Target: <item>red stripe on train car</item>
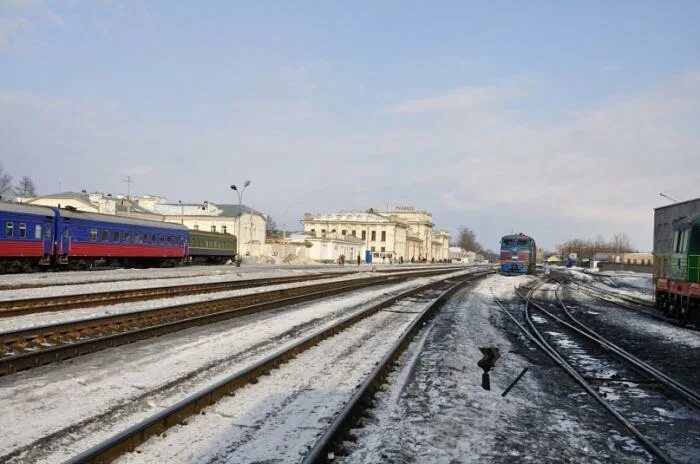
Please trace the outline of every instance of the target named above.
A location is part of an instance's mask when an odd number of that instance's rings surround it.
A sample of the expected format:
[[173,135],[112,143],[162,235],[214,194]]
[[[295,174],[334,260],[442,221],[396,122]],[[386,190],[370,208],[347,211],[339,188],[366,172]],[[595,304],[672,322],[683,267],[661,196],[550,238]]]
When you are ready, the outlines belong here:
[[185,256],[184,247],[166,247],[128,244],[124,245],[114,244],[103,244],[77,243],[73,242],[70,246],[68,257],[128,257],[151,258],[157,258],[174,257],[181,258]]
[[0,256],[23,257],[43,257],[43,243],[39,241],[3,240],[0,243]]

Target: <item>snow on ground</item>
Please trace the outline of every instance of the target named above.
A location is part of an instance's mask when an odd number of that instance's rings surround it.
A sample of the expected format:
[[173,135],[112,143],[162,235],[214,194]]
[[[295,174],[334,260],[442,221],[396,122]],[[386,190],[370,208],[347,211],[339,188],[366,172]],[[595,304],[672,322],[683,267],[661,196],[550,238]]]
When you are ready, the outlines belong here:
[[608,326],[625,328],[635,333],[652,336],[656,338],[669,341],[692,348],[700,348],[700,332],[686,329],[665,321],[648,317],[644,314],[609,305],[585,294],[578,292],[575,297],[587,313],[594,315],[601,320]]
[[[506,330],[516,330],[493,301],[493,292],[516,316],[522,306],[513,291],[513,285],[527,282],[529,278],[494,275],[481,282],[471,291],[466,289],[458,293],[437,317],[429,332],[412,345],[399,364],[400,368],[388,379],[387,389],[375,396],[375,407],[362,425],[351,432],[357,441],[347,443],[349,455],[338,460],[345,463],[400,462],[479,463],[484,462],[649,462],[649,456],[631,439],[618,433],[606,418],[601,419],[585,394],[580,391],[557,366],[551,364],[530,344],[522,345],[520,336],[506,335]],[[475,365],[482,356],[478,347],[497,346],[502,354],[491,374],[491,392],[481,389],[481,370]],[[531,368],[505,398],[500,395],[525,366]]]
[[139,447],[137,452],[125,455],[119,462],[133,463],[152,462],[184,463],[197,462],[219,462],[224,463],[257,462],[295,463],[301,460],[308,449],[325,429],[401,333],[427,304],[403,302],[386,309],[405,311],[401,313],[383,311],[307,351],[253,385],[237,391],[235,397],[225,398],[206,410],[206,415],[193,417],[186,426],[178,426],[168,431],[166,437],[156,437]]
[[[363,290],[308,304],[252,315],[218,324],[196,328],[103,351],[54,365],[45,366],[0,378],[0,428],[3,432],[3,439],[0,443],[0,461],[4,461],[3,456],[21,447],[28,447],[29,454],[16,457],[12,462],[57,462],[77,453],[195,391],[223,377],[246,367],[299,338],[357,310],[359,306],[375,303],[389,293],[415,287],[440,278],[432,277]],[[87,420],[86,431],[74,431],[53,445],[36,441],[82,420]],[[89,422],[101,414],[105,415]]]
[[648,273],[640,273],[628,271],[607,271],[603,273],[592,274],[579,269],[570,269],[562,268],[568,270],[567,274],[579,283],[599,289],[607,293],[638,299],[643,301],[654,302],[653,289],[653,275]]
[[67,295],[82,294],[89,294],[114,291],[147,288],[158,288],[194,284],[236,281],[259,278],[282,277],[294,276],[319,273],[317,272],[302,272],[298,270],[270,269],[261,271],[248,270],[246,273],[236,272],[214,273],[195,276],[176,277],[172,276],[163,279],[150,277],[151,278],[131,279],[108,282],[99,282],[85,283],[76,276],[76,281],[72,284],[66,285],[6,290],[0,291],[0,300],[6,301],[29,298],[38,298]]
[[150,300],[69,310],[30,314],[23,316],[0,318],[0,332],[77,320],[88,319],[101,316],[114,315],[173,306],[183,304],[206,301],[223,298],[254,294],[276,290],[317,285],[322,282],[326,283],[342,281],[350,281],[366,278],[372,274],[359,273],[326,279],[264,286],[221,292],[198,294],[176,297],[169,297]]

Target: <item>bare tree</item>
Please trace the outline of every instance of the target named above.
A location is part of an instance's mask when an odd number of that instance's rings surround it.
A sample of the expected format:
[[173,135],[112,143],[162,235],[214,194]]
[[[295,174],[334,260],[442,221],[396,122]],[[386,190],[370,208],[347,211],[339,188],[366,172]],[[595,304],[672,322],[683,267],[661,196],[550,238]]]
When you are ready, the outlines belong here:
[[476,239],[476,235],[470,228],[462,226],[458,230],[458,235],[456,245],[468,251],[481,252],[483,248]]
[[36,196],[36,188],[34,183],[32,179],[28,176],[24,176],[19,182],[19,183],[15,189],[16,196],[25,197],[32,197]]
[[619,253],[634,252],[635,250],[632,246],[629,237],[624,233],[613,235],[612,240],[608,241],[599,236],[595,240],[573,239],[557,245],[557,251],[560,256],[566,256],[572,253],[576,253],[579,258],[591,258],[597,253]]
[[12,176],[8,174],[3,172],[2,164],[0,166],[0,197],[4,199],[9,199],[13,196],[12,183]]
[[268,233],[278,233],[279,231],[277,227],[276,223],[274,219],[271,215],[267,215],[266,222],[266,229]]

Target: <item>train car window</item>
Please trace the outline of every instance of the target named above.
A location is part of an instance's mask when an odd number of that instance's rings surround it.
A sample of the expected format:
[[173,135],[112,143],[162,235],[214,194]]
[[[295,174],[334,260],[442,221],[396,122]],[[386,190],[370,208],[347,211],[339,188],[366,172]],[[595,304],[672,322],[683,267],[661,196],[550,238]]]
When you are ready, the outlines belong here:
[[142,243],[147,244],[149,243],[149,235],[146,233],[144,233],[142,237]]
[[172,244],[172,237],[170,236],[165,237],[167,238],[167,244],[170,245]]
[[48,229],[45,229],[45,239],[50,240],[52,237],[52,233],[50,228],[46,228]]
[[36,224],[35,227],[34,238],[38,240],[40,240],[42,236],[42,227],[40,224]]
[[136,243],[140,243],[140,236],[138,232],[135,232],[133,238],[133,242]]
[[689,252],[693,254],[700,254],[700,226],[693,228],[691,238]]
[[511,239],[504,239],[503,241],[503,245],[508,246],[512,246],[513,244],[513,240]]
[[151,243],[157,244],[157,238],[156,234],[151,234]]
[[6,225],[6,237],[8,238],[12,238],[13,236],[14,230],[14,226],[13,222],[7,222]]
[[20,223],[19,228],[19,238],[26,238],[27,227],[25,223]]
[[131,240],[131,236],[130,232],[124,232],[124,241],[126,242],[130,242]]
[[90,241],[96,241],[97,239],[98,233],[96,228],[91,228],[89,231],[89,237]]
[[121,241],[120,240],[120,232],[118,231],[114,231],[112,237],[112,241],[117,242]]
[[109,231],[107,230],[103,230],[102,233],[101,241],[109,241]]

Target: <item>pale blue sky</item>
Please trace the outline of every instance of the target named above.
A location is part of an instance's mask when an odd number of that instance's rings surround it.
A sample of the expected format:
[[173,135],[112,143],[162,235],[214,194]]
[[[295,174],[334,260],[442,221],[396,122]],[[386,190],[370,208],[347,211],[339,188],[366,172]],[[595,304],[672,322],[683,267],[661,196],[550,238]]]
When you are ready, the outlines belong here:
[[484,245],[495,248],[500,235],[514,231],[528,232],[548,247],[574,236],[591,237],[625,231],[642,250],[651,247],[652,208],[664,204],[659,190],[683,200],[700,196],[697,173],[700,167],[700,3],[696,2],[295,2],[173,2],[0,0],[0,163],[14,176],[31,175],[43,193],[65,190],[125,191],[124,176],[134,177],[133,192],[160,194],[176,200],[234,202],[228,184],[248,178],[254,181],[243,200],[294,229],[303,213],[411,204],[431,210],[437,226],[453,231],[462,224],[473,228]]

